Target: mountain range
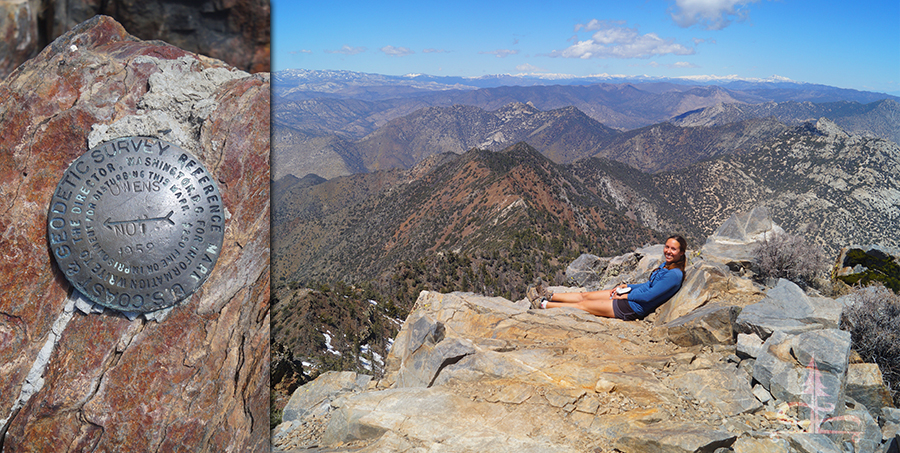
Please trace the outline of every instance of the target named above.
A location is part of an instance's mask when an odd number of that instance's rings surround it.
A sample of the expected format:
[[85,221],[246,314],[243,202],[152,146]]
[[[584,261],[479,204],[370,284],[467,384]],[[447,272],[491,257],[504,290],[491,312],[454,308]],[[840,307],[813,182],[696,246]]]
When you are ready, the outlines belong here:
[[436,76],[425,74],[410,74],[397,76],[340,70],[319,70],[289,69],[273,73],[273,93],[279,98],[294,100],[326,96],[330,97],[374,100],[421,95],[426,92],[459,90],[464,91],[492,88],[517,86],[522,87],[555,85],[562,86],[578,86],[604,84],[631,84],[690,87],[716,85],[730,90],[745,91],[778,101],[794,100],[799,101],[824,102],[848,100],[866,103],[885,98],[883,94],[794,81],[780,76],[773,76],[766,79],[710,76],[702,77],[676,78],[645,76],[620,76],[604,74],[580,77],[555,74],[494,74],[476,77]]
[[442,78],[380,76],[360,73],[294,70],[276,74],[273,137],[274,180],[289,174],[300,176],[312,173],[326,178],[393,167],[409,168],[429,155],[446,152],[461,153],[474,147],[496,151],[519,141],[526,141],[559,164],[591,156],[610,157],[649,172],[683,168],[691,163],[723,154],[751,149],[794,125],[827,117],[852,134],[867,134],[900,142],[900,105],[894,96],[789,82],[729,82],[726,87],[661,81],[619,84],[506,86],[478,88]]
[[449,153],[431,156],[410,170],[397,169],[339,177],[312,185],[293,184],[273,191],[273,271],[276,279],[304,281],[337,278],[352,282],[389,278],[397,264],[450,252],[478,259],[503,258],[504,263],[544,263],[529,270],[506,270],[511,282],[524,283],[538,274],[559,275],[558,257],[585,252],[608,256],[655,239],[668,232],[680,232],[697,244],[733,213],[747,211],[758,205],[768,206],[774,218],[785,230],[803,234],[833,255],[844,245],[876,243],[891,247],[900,245],[893,233],[900,210],[900,147],[889,140],[848,134],[831,121],[821,120],[793,127],[747,152],[724,154],[680,169],[649,174],[608,158],[586,158],[564,165],[556,164],[529,145],[521,142],[498,152],[474,149],[460,155]]
[[[535,273],[561,274],[561,264],[583,252],[622,252],[635,244],[659,239],[659,234],[642,225],[594,193],[564,167],[559,166],[523,142],[499,152],[474,149],[460,156],[452,153],[433,155],[410,170],[398,169],[339,177],[309,187],[298,183],[274,192],[272,252],[274,278],[278,281],[331,281],[335,277],[353,283],[373,280],[387,281],[400,263],[414,263],[424,258],[422,265],[436,265],[452,254],[472,260],[467,278],[473,286],[484,280],[508,280],[496,288],[483,288],[489,293],[519,294]],[[530,270],[522,270],[523,262]]]

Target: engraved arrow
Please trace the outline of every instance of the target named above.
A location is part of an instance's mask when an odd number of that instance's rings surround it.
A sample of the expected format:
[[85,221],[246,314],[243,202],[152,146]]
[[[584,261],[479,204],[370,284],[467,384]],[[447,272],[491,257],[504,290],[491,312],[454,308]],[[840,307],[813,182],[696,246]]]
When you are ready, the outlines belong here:
[[112,225],[126,224],[131,223],[146,223],[154,221],[160,221],[164,220],[168,222],[173,225],[176,223],[170,218],[173,215],[174,211],[171,211],[165,216],[150,218],[146,217],[132,220],[111,221],[111,218],[109,218],[104,222],[104,226],[112,230]]

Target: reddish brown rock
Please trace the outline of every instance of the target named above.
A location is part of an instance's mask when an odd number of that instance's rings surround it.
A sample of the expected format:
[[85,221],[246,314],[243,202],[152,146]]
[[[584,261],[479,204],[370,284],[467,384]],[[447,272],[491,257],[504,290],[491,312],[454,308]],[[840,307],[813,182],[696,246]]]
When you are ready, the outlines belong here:
[[[251,75],[163,43],[139,41],[109,17],[96,17],[67,33],[0,82],[0,238],[0,429],[4,451],[268,451],[269,199],[269,82],[267,74]],[[89,142],[119,135],[151,134],[175,143],[197,156],[217,180],[228,215],[224,243],[217,265],[203,287],[160,320],[132,319],[110,310],[86,314],[66,306],[70,287],[57,269],[47,247],[47,208],[53,192],[66,167],[88,148]],[[176,97],[183,91],[195,96],[186,101]]]
[[266,72],[270,70],[270,0],[236,0],[193,2],[170,0],[68,0],[64,2],[49,0],[0,0],[0,78],[4,77],[20,64],[33,56],[50,41],[63,34],[80,23],[96,15],[108,15],[115,18],[132,34],[144,40],[161,40],[183,49],[220,59],[237,68],[252,72]]

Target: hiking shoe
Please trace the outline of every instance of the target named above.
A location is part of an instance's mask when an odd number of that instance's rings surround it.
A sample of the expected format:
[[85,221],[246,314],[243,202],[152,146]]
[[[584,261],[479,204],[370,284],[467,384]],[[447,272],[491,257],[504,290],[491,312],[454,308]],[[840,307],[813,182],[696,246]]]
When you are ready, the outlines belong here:
[[526,296],[531,303],[533,307],[535,303],[542,296],[539,291],[539,289],[534,286],[529,286],[526,291]]
[[546,285],[542,279],[536,287],[538,293],[540,297],[544,297],[549,301],[552,297],[553,293],[549,291],[548,285]]
[[531,305],[533,309],[544,309],[546,308],[546,304],[548,301],[548,299],[544,297],[539,297],[531,302]]

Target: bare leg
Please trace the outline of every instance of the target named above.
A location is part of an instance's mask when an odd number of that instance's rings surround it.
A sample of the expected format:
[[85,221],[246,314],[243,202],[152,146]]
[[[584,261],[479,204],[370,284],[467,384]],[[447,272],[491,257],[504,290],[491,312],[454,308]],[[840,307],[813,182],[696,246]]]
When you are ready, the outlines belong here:
[[572,307],[581,309],[597,316],[612,318],[616,317],[613,308],[613,301],[609,298],[610,291],[606,291],[598,291],[583,293],[565,293],[553,294],[552,300],[546,304],[546,308]]
[[590,300],[599,300],[610,299],[610,290],[604,290],[602,291],[582,292],[560,293],[554,293],[550,300],[553,302],[575,303]]

